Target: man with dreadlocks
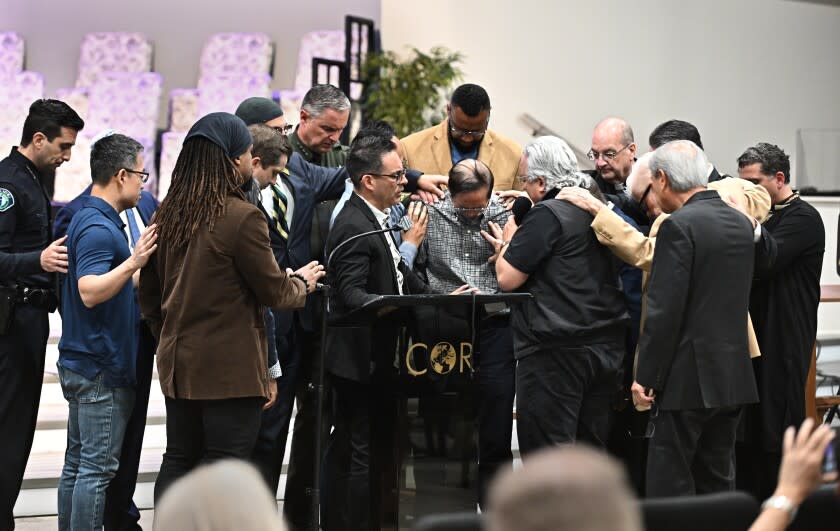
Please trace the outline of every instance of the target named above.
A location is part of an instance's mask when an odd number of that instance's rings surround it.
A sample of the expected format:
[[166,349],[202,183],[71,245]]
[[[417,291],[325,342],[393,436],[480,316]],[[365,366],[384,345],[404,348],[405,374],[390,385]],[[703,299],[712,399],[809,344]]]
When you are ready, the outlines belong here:
[[259,430],[261,410],[275,381],[269,377],[262,307],[302,307],[307,293],[313,292],[324,267],[313,261],[294,272],[280,270],[270,248],[265,216],[246,200],[243,186],[251,177],[252,138],[242,119],[227,113],[212,113],[200,119],[188,132],[173,172],[172,186],[155,217],[160,236],[158,253],[140,273],[140,302],[142,311],[158,341],[157,366],[167,411],[167,447],[155,488],[156,501],[168,486],[201,462],[228,457],[247,459],[251,454]]

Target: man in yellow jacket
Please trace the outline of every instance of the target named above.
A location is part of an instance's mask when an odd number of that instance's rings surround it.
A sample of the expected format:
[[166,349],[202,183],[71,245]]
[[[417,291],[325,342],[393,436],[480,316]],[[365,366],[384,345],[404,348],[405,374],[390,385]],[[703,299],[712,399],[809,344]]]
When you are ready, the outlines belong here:
[[518,143],[488,128],[491,108],[488,93],[481,87],[474,84],[465,84],[457,87],[446,107],[447,118],[439,124],[412,134],[402,139],[406,154],[406,166],[419,170],[427,174],[447,175],[452,167],[463,159],[478,159],[489,167],[494,177],[494,190],[509,190],[520,187],[516,178],[521,149]]

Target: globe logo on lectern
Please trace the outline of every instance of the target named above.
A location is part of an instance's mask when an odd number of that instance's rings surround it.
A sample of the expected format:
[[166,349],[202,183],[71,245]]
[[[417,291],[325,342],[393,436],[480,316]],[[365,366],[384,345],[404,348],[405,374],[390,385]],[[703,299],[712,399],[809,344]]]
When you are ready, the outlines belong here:
[[452,344],[443,342],[437,344],[431,349],[430,360],[432,368],[436,373],[443,375],[447,374],[453,370],[456,364],[457,356],[455,348]]

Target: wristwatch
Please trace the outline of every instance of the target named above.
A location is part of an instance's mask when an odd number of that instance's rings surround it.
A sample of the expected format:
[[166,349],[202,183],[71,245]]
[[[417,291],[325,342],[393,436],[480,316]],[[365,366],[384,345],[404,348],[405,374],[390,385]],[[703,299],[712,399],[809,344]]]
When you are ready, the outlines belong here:
[[786,511],[789,516],[789,523],[793,521],[797,513],[798,507],[791,499],[783,495],[773,495],[762,503],[761,508],[763,510],[770,508],[782,510]]

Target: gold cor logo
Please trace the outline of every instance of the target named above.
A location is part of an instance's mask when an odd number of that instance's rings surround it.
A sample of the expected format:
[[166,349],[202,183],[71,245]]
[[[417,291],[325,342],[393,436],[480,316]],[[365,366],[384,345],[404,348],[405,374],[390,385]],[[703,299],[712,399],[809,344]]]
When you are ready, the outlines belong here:
[[409,375],[416,377],[426,374],[429,369],[425,368],[421,370],[416,369],[413,364],[415,350],[420,355],[428,355],[428,367],[437,374],[445,375],[450,373],[457,368],[457,372],[461,373],[465,372],[465,368],[470,371],[472,370],[472,360],[473,348],[470,342],[461,342],[458,350],[453,344],[446,342],[439,342],[430,348],[426,343],[413,343],[407,351],[405,357],[406,367]]

